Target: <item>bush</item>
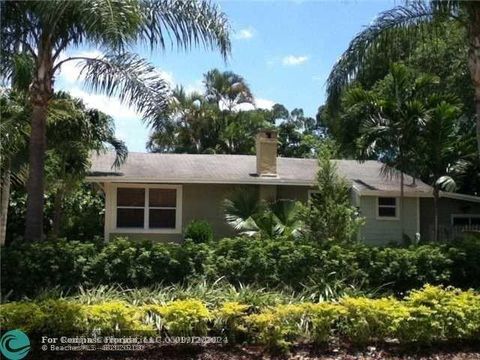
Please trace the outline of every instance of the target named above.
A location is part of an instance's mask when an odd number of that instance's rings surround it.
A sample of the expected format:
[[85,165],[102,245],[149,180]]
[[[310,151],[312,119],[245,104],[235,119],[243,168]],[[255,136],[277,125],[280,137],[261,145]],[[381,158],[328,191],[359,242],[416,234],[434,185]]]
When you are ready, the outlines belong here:
[[20,328],[30,334],[56,334],[66,329],[79,334],[85,334],[97,329],[105,336],[118,332],[134,331],[158,331],[161,335],[176,336],[193,336],[216,335],[219,331],[233,342],[241,332],[243,341],[262,344],[273,350],[286,350],[294,343],[308,343],[323,344],[342,341],[362,345],[385,342],[396,338],[401,344],[429,345],[443,342],[476,341],[480,335],[480,295],[472,291],[462,291],[452,288],[426,286],[420,290],[414,291],[402,300],[392,298],[370,299],[363,297],[347,297],[338,302],[328,302],[318,303],[304,302],[263,307],[252,313],[254,308],[248,304],[232,302],[208,306],[198,299],[175,300],[161,305],[150,305],[134,306],[121,301],[112,301],[96,304],[80,304],[73,299],[44,301],[29,303],[23,302],[0,305],[3,329]]
[[185,230],[184,234],[184,238],[192,240],[195,243],[207,243],[213,240],[213,229],[211,225],[207,221],[201,220],[194,220],[188,224]]
[[181,245],[160,243],[127,241],[122,239],[103,244],[61,240],[27,244],[15,243],[2,249],[1,256],[2,279],[1,286],[4,301],[35,296],[43,290],[54,288],[65,291],[75,291],[80,286],[87,287],[117,284],[128,287],[150,287],[158,285],[180,284],[201,279],[213,282],[221,278],[235,286],[251,284],[269,288],[285,288],[307,293],[315,299],[332,299],[353,291],[379,292],[403,295],[410,289],[420,287],[427,283],[449,285],[465,288],[480,287],[480,267],[477,260],[480,255],[480,240],[470,240],[449,245],[425,245],[406,248],[381,248],[358,244],[348,246],[330,245],[321,246],[310,242],[280,238],[273,240],[239,237],[206,243],[185,242]]

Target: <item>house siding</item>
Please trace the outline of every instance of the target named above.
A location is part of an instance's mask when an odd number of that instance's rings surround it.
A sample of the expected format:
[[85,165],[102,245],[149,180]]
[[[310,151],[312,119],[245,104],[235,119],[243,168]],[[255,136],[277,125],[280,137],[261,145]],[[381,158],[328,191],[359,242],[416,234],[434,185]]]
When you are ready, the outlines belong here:
[[[123,231],[116,231],[113,216],[115,212],[114,193],[115,187],[107,182],[104,186],[106,196],[105,239],[113,239],[119,237],[127,237],[133,240],[149,240],[167,242],[182,242],[184,229],[192,220],[205,220],[211,224],[214,231],[214,235],[216,239],[235,236],[235,232],[225,221],[222,203],[226,197],[241,186],[225,184],[182,184],[182,233],[161,234],[155,233],[130,233]],[[377,199],[373,196],[359,196],[352,192],[352,204],[358,207],[366,222],[358,238],[372,245],[386,245],[390,242],[400,242],[400,220],[378,220],[376,214]],[[288,199],[305,202],[308,200],[308,192],[314,188],[306,186],[268,185],[270,186],[249,185],[240,187],[257,188],[260,198],[267,200],[274,198],[281,199]],[[418,222],[417,211],[417,198],[405,198],[405,233],[413,239],[417,231]]]
[[[377,196],[361,196],[359,206],[360,213],[365,219],[365,224],[361,230],[360,239],[366,243],[372,245],[386,245],[393,242],[398,243],[402,243],[401,228],[401,222],[400,218],[395,220],[377,219]],[[404,233],[413,240],[417,232],[418,220],[417,222],[418,198],[405,197],[404,200],[404,209],[403,213],[404,219]],[[401,202],[397,197],[397,205]]]
[[[446,198],[439,198],[439,224],[440,228],[445,227],[449,227],[451,224],[451,216],[454,214],[473,214],[480,215],[480,203],[470,202],[461,200]],[[432,240],[434,236],[434,210],[433,199],[429,198],[420,199],[420,212],[421,234],[423,239],[428,240]]]

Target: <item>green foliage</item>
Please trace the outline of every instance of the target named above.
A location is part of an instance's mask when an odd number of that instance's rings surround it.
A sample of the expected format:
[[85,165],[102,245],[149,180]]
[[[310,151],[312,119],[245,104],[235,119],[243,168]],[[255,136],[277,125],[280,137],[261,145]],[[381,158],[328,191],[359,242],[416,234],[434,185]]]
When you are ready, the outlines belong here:
[[373,343],[382,343],[396,339],[403,345],[414,344],[418,346],[460,341],[475,341],[480,334],[480,295],[472,290],[464,291],[427,285],[421,289],[413,291],[403,299],[386,298],[372,299],[361,297],[346,297],[337,302],[303,302],[265,306],[255,309],[249,303],[229,302],[208,306],[197,298],[169,301],[161,304],[131,305],[121,301],[108,301],[96,304],[81,304],[74,299],[0,304],[1,323],[4,328],[19,328],[31,333],[63,334],[68,333],[84,334],[99,329],[106,335],[129,331],[156,331],[162,335],[175,336],[195,336],[216,335],[219,331],[231,341],[243,341],[265,345],[272,351],[286,351],[293,343],[312,343],[324,345],[333,342],[343,341],[363,346]]
[[202,336],[207,335],[208,329],[208,322],[212,317],[210,312],[207,308],[201,301],[194,299],[187,299],[173,301],[163,305],[150,305],[145,307],[160,331],[163,330],[169,335],[174,336]]
[[319,169],[317,173],[317,192],[312,194],[311,198],[307,204],[302,206],[301,217],[306,226],[306,236],[310,239],[328,241],[334,241],[338,243],[352,242],[364,222],[359,216],[357,209],[350,204],[350,189],[345,180],[339,177],[336,170],[336,166],[329,148],[323,148],[319,158]]
[[207,243],[213,240],[213,229],[209,222],[202,220],[194,220],[188,224],[184,232],[184,238],[192,240],[195,243]]
[[[357,244],[345,246],[327,244],[319,246],[317,241],[312,242],[280,238],[272,240],[257,238],[240,237],[205,243],[194,243],[188,240],[183,245],[145,242],[133,242],[121,239],[104,244],[86,243],[75,241],[49,241],[38,244],[27,244],[15,243],[2,249],[1,256],[2,276],[2,292],[4,299],[18,299],[24,296],[35,296],[43,290],[53,289],[77,292],[80,285],[87,289],[96,285],[118,285],[138,288],[162,285],[165,289],[160,292],[138,290],[129,297],[134,303],[143,302],[142,298],[162,301],[199,297],[209,302],[216,302],[216,294],[228,294],[221,298],[225,301],[254,301],[259,304],[276,303],[275,296],[265,292],[257,293],[257,288],[295,290],[300,296],[313,301],[334,299],[347,294],[357,294],[362,291],[402,294],[411,289],[420,287],[426,283],[478,288],[480,275],[478,263],[479,241],[474,239],[450,245],[423,245],[406,248],[381,248]],[[85,293],[84,299],[107,297],[113,290],[99,287],[98,293]],[[207,286],[219,279],[233,285],[215,287]],[[200,279],[205,280],[206,284],[197,284]],[[191,283],[184,289],[180,284]]]

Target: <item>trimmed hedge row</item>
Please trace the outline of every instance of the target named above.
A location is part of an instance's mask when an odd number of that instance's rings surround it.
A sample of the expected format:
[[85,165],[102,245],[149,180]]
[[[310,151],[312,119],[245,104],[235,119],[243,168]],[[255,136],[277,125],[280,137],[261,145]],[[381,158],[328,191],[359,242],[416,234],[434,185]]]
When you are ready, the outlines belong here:
[[231,283],[258,284],[263,287],[289,286],[298,291],[305,285],[309,287],[323,285],[351,286],[368,290],[380,288],[385,291],[401,294],[413,288],[418,288],[427,283],[449,285],[464,288],[480,288],[480,240],[473,239],[452,245],[425,245],[407,248],[379,248],[358,244],[347,247],[335,245],[326,247],[310,243],[282,239],[262,240],[247,238],[235,238],[198,244],[188,241],[182,245],[120,240],[105,244],[85,243],[74,241],[45,242],[28,244],[14,244],[1,250],[2,292],[4,299],[18,299],[24,296],[36,296],[41,290],[56,287],[64,290],[76,288],[80,285],[87,287],[103,284],[120,284],[127,287],[146,287],[158,284],[174,284],[197,278],[205,278],[213,282],[222,276]]
[[472,291],[462,291],[452,288],[428,286],[420,290],[413,291],[402,300],[391,298],[370,299],[363,297],[345,297],[336,302],[304,303],[266,307],[259,310],[247,304],[228,302],[211,309],[197,299],[178,300],[166,303],[135,306],[119,301],[85,305],[66,300],[46,300],[42,302],[16,302],[0,305],[0,317],[4,329],[19,328],[30,334],[66,335],[70,333],[85,334],[99,330],[103,335],[133,331],[144,333],[152,332],[170,336],[225,336],[232,342],[259,343],[273,349],[287,349],[292,343],[305,342],[325,345],[332,341],[345,341],[359,345],[396,339],[402,344],[429,344],[449,341],[474,340],[480,338],[480,295]]

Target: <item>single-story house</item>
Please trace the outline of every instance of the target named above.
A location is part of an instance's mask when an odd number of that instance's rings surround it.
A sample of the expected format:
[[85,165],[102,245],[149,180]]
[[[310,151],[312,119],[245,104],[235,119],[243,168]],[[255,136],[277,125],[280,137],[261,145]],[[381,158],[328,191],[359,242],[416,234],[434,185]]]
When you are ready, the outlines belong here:
[[[109,152],[93,156],[88,181],[97,183],[105,194],[105,240],[120,236],[125,237],[179,242],[183,240],[183,228],[193,220],[207,220],[212,226],[217,238],[235,235],[234,231],[226,222],[222,207],[223,200],[239,186],[257,187],[260,199],[271,201],[279,199],[289,199],[306,202],[314,190],[318,168],[316,159],[277,157],[277,134],[273,131],[264,130],[258,134],[256,140],[256,155],[165,154],[155,153],[130,153],[125,163],[117,169],[112,169],[114,154]],[[352,203],[367,221],[358,236],[369,244],[383,244],[402,241],[400,212],[404,215],[403,223],[404,233],[413,240],[418,233],[423,238],[433,238],[433,210],[432,187],[405,174],[404,201],[404,211],[399,211],[400,181],[398,177],[385,177],[382,172],[382,163],[375,161],[335,160],[339,174],[345,178],[351,186]],[[450,236],[461,227],[480,227],[480,197],[442,192],[440,202],[440,224],[441,234]]]

